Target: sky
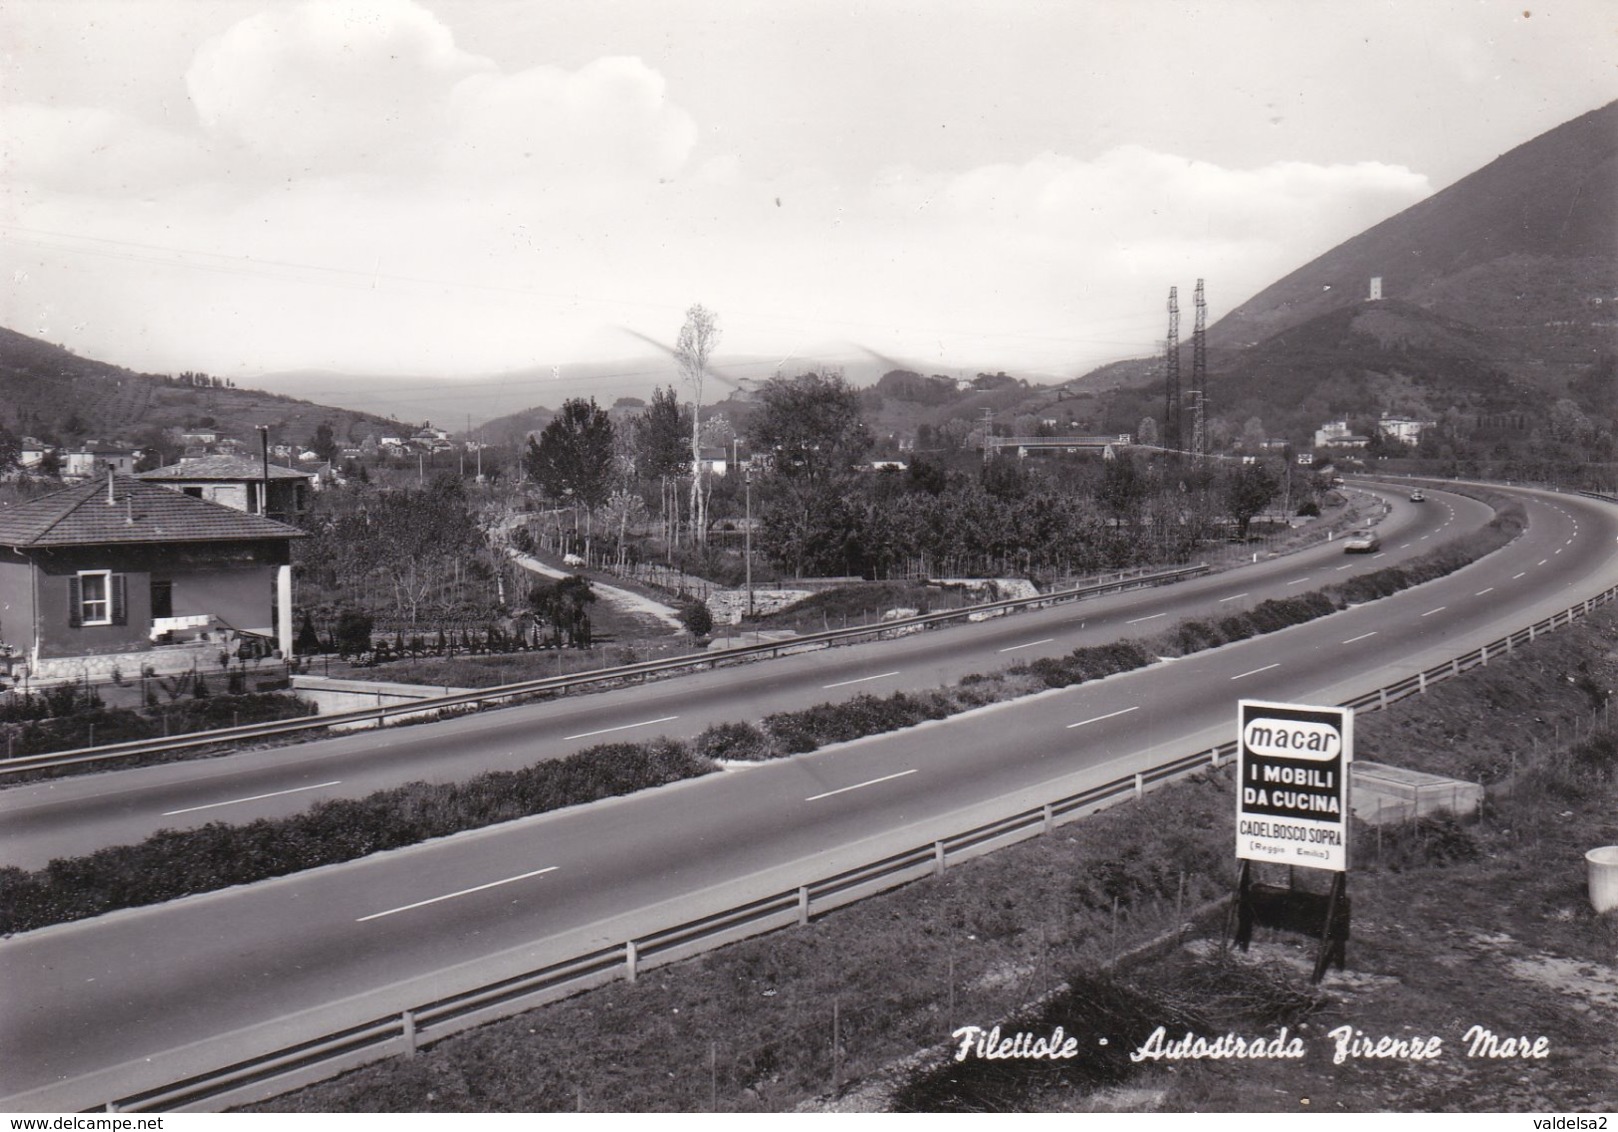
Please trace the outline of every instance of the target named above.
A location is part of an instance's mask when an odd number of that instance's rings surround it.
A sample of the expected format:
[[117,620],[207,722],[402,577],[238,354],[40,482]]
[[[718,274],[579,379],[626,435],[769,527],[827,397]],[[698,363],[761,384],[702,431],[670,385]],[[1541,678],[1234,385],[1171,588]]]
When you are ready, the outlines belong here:
[[932,373],[991,367],[1053,380],[1153,350],[1165,331],[1167,289],[1205,278],[1211,320],[1305,262],[1550,128],[1618,97],[1618,9],[1608,0],[1313,0],[401,0],[7,0],[0,8],[0,324],[139,371],[200,370],[237,379],[294,368],[451,378],[644,354],[643,336],[672,344],[692,303],[718,313],[723,353],[832,361],[875,353]]

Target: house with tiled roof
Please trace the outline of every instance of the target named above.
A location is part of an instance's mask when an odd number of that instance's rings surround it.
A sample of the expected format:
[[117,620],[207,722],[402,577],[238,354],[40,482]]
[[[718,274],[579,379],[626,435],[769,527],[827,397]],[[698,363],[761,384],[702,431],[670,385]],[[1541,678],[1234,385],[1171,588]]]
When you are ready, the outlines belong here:
[[306,509],[310,492],[315,489],[315,473],[272,464],[266,466],[262,460],[230,455],[209,455],[183,458],[178,463],[140,473],[138,479],[251,514],[262,514],[285,521],[294,518]]
[[121,664],[126,673],[167,650],[220,651],[248,637],[264,638],[290,656],[292,639],[291,542],[304,534],[295,527],[133,478],[110,476],[0,509],[0,642],[8,656],[24,658],[36,680],[102,674]]

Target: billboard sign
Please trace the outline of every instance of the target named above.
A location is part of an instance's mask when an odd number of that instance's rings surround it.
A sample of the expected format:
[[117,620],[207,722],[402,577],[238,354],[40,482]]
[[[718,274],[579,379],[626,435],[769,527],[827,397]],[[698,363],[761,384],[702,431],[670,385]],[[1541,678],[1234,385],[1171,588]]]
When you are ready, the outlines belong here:
[[1344,872],[1348,868],[1349,770],[1352,759],[1352,709],[1239,700],[1237,820],[1237,858]]

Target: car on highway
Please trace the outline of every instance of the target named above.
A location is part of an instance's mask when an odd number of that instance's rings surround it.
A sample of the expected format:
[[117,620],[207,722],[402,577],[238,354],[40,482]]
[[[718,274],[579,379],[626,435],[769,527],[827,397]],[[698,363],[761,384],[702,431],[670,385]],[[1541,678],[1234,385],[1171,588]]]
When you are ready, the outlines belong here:
[[1414,503],[1418,503],[1425,502],[1425,495],[1421,490],[1417,489],[1410,493],[1409,500]]
[[1379,550],[1381,545],[1379,537],[1372,531],[1368,529],[1357,529],[1349,533],[1344,540],[1344,553],[1370,553]]

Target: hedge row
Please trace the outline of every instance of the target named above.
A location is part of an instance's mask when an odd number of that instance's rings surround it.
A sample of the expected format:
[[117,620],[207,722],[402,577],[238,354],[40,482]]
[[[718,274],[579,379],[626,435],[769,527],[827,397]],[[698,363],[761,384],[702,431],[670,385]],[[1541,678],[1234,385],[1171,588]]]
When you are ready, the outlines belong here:
[[[0,868],[0,932],[14,932],[335,863],[428,839],[705,774],[720,760],[765,760],[814,750],[822,746],[900,729],[1028,692],[1032,686],[1063,687],[1143,667],[1163,652],[1193,652],[1313,620],[1371,595],[1385,595],[1451,572],[1509,541],[1524,525],[1521,508],[1508,503],[1486,530],[1412,560],[1320,591],[1263,602],[1251,610],[1219,619],[1187,621],[1158,638],[1079,648],[1064,657],[1041,659],[992,676],[970,677],[953,687],[926,692],[870,696],[767,716],[760,724],[724,723],[705,729],[690,746],[671,740],[603,745],[517,771],[489,773],[456,785],[411,784],[360,799],[325,802],[298,816],[235,827],[217,824],[186,832],[162,831],[139,845],[106,849],[86,857],[56,861],[36,873]],[[1155,890],[1167,882],[1163,876],[1118,877],[1100,885],[1098,899],[1141,884]]]
[[186,831],[162,830],[136,845],[112,847],[79,858],[56,859],[43,869],[30,873],[13,867],[0,868],[0,934],[8,934],[293,873],[455,833],[699,776],[717,768],[681,743],[664,739],[647,743],[603,745],[516,771],[488,773],[457,784],[412,783],[355,800],[340,799],[320,803],[304,813],[282,819],[261,819],[238,827],[216,822]]
[[248,724],[315,715],[315,706],[290,694],[267,692],[212,696],[175,703],[148,713],[100,707],[71,715],[0,724],[0,755],[16,757],[129,741],[149,739]]

